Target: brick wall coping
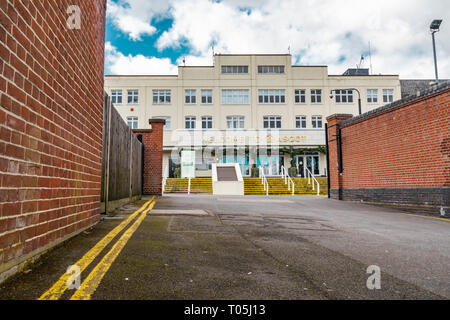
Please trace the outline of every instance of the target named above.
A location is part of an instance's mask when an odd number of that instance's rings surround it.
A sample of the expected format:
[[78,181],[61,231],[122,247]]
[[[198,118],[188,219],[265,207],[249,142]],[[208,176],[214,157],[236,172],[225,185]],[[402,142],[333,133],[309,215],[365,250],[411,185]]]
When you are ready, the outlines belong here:
[[393,111],[400,108],[405,107],[411,104],[416,103],[420,101],[433,96],[438,95],[446,91],[450,90],[450,82],[446,83],[443,83],[438,86],[434,86],[428,89],[422,91],[417,95],[409,96],[403,99],[398,100],[392,103],[378,108],[352,118],[341,122],[340,125],[342,127],[346,127],[379,115],[385,113]]
[[157,119],[151,118],[153,119],[149,119],[149,124],[156,123],[161,123],[165,124],[166,122],[166,120],[164,119]]

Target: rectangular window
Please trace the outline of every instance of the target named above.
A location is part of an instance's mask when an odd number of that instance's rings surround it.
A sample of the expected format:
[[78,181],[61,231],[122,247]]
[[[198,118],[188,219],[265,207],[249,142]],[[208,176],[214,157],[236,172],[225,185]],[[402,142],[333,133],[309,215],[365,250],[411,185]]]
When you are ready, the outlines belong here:
[[201,103],[204,104],[212,104],[212,90],[201,90]]
[[171,130],[171,117],[169,116],[157,116],[153,118],[158,119],[162,119],[166,120],[164,127],[164,130]]
[[249,104],[249,90],[233,90],[226,89],[222,90],[222,104],[226,105],[235,104]]
[[265,129],[271,128],[269,129],[281,129],[281,121],[282,121],[280,116],[266,116],[265,118],[264,116],[263,123]]
[[196,90],[185,90],[185,103],[188,104],[196,104]]
[[258,93],[259,104],[282,104],[286,103],[285,90],[259,90]]
[[242,116],[230,116],[228,117],[227,118],[227,129],[244,129],[245,127],[244,117]]
[[196,128],[196,117],[192,116],[188,116],[186,117],[185,118],[185,129],[192,130]]
[[367,92],[367,102],[370,104],[377,104],[378,102],[378,90],[376,89],[368,89]]
[[127,117],[127,123],[128,127],[130,127],[132,129],[137,129],[138,127],[138,117]]
[[321,104],[322,102],[322,90],[320,89],[315,89],[311,90],[311,103],[314,104]]
[[153,104],[170,104],[171,102],[171,90],[153,90]]
[[213,125],[213,122],[212,117],[208,116],[204,116],[203,118],[202,116],[202,129],[212,129]]
[[111,103],[114,104],[122,104],[122,90],[112,90],[111,93]]
[[221,71],[222,69],[222,74],[248,74],[248,66],[222,66]]
[[138,104],[139,102],[139,94],[138,90],[128,90],[128,104]]
[[283,66],[258,66],[258,73],[261,74],[284,74],[285,72],[285,67]]
[[383,92],[383,102],[386,103],[392,103],[394,100],[394,91],[391,89],[384,89]]
[[306,102],[306,90],[295,90],[295,103],[298,104],[305,104]]
[[322,120],[322,116],[312,116],[312,128],[319,129],[317,128],[322,128],[323,125]]
[[296,119],[296,128],[299,129],[305,129],[307,126],[307,117],[305,116],[297,116]]
[[337,90],[335,91],[336,99],[336,103],[340,104],[344,104],[353,103],[353,90]]

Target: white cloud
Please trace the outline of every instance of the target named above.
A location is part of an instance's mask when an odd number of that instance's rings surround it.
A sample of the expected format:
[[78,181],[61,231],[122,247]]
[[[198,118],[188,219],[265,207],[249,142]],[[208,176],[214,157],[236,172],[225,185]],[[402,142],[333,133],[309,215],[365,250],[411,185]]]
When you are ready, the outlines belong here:
[[[339,74],[358,63],[362,53],[368,51],[368,41],[372,46],[372,62],[375,73],[398,74],[403,78],[433,78],[434,74],[431,39],[428,29],[430,22],[437,18],[445,18],[441,31],[437,36],[440,76],[450,78],[450,42],[445,40],[450,38],[450,27],[444,24],[449,22],[450,2],[446,0],[436,0],[429,2],[418,0],[345,0],[306,0],[302,1],[292,0],[238,1],[234,0],[219,2],[204,0],[180,0],[173,3],[169,11],[174,20],[172,28],[161,35],[157,42],[158,49],[177,48],[181,42],[186,42],[192,47],[192,53],[201,58],[187,57],[187,65],[199,59],[207,62],[211,45],[215,44],[216,52],[225,53],[287,53],[287,49],[290,45],[294,63],[301,64],[328,64],[330,73]],[[252,8],[250,12],[241,8]],[[365,59],[367,68],[369,59]]]
[[143,35],[152,35],[157,31],[155,27],[151,25],[151,22],[154,17],[163,16],[169,7],[169,1],[154,0],[150,1],[146,0],[120,0],[116,2],[108,0],[108,8],[107,10],[108,16],[116,26],[117,28],[129,36],[132,41],[140,41]]
[[105,65],[107,74],[130,75],[168,75],[172,74],[176,75],[178,72],[177,66],[173,65],[168,58],[147,57],[142,55],[131,56],[133,55],[125,55],[118,51],[116,47],[112,46],[110,42],[106,42],[105,47]]

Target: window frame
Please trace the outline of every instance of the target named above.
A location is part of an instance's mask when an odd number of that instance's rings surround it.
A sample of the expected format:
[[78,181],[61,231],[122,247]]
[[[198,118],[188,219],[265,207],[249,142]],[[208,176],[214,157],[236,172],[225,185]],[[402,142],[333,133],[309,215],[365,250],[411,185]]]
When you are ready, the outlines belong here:
[[[260,74],[285,74],[286,70],[285,66],[283,65],[258,65],[257,69],[257,73]],[[277,70],[278,70],[278,72],[274,71]]]
[[[248,89],[222,89],[221,92],[222,95],[221,98],[222,105],[249,105],[250,103],[250,90]],[[233,99],[237,99],[235,98],[245,98],[247,99],[246,103],[245,100],[243,103],[239,103],[233,100]],[[235,93],[230,96],[225,96],[224,93],[226,92],[231,92]],[[231,103],[230,103],[224,100],[229,97],[232,101]],[[239,93],[246,92],[246,94],[242,95],[235,94],[238,93],[239,91]]]
[[[196,89],[185,89],[185,93],[184,98],[185,96],[184,103],[187,105],[196,105],[197,103],[196,99],[197,91]],[[187,102],[187,101],[189,97],[189,102]],[[188,96],[188,92],[190,93]]]
[[[378,98],[378,89],[367,89],[367,103],[370,104],[377,104],[379,103]],[[377,100],[375,101],[374,102],[374,97]],[[377,92],[374,94],[372,93]],[[371,101],[368,100],[371,99]]]
[[[300,104],[300,105],[308,103],[306,101],[306,89],[295,89],[294,92],[294,104]],[[302,103],[301,99],[302,100],[301,98],[305,99],[304,100]],[[297,98],[299,98],[299,102],[297,102]],[[303,94],[301,93],[302,91],[303,93]]]
[[[205,105],[209,105],[213,104],[213,90],[211,89],[201,89],[201,104]],[[204,92],[210,92],[210,96],[208,95],[204,95]],[[203,98],[206,98],[206,102],[203,102]],[[209,97],[211,101],[209,102],[208,103],[208,99]]]
[[[388,103],[393,103],[394,101],[394,90],[392,89],[383,89],[383,103],[390,104]],[[384,93],[389,92],[392,94],[389,95]],[[392,101],[384,101],[387,100],[391,100],[388,98],[390,97]],[[388,97],[387,99],[384,98]]]
[[[306,129],[307,127],[307,116],[305,115],[297,115],[295,121],[295,125],[296,129]],[[305,125],[303,126],[298,126],[298,123],[303,124]]]
[[[112,89],[111,92],[111,103],[120,105],[123,104],[123,90],[121,89]],[[119,96],[120,98],[120,102],[115,102],[113,101],[115,97],[117,99]],[[120,92],[120,95],[116,94]]]
[[[263,128],[266,129],[282,129],[282,116],[277,116],[271,115],[269,116],[263,116]],[[273,128],[271,125],[273,122],[275,125]],[[266,121],[268,125],[266,128]]]
[[163,130],[168,131],[172,130],[171,127],[171,116],[155,116],[152,118],[158,119],[162,119],[166,120],[166,122],[163,128]]
[[[336,104],[354,104],[355,100],[354,99],[353,90],[337,89],[335,91],[335,100]],[[351,101],[351,102],[349,101],[350,99]]]
[[[139,104],[139,89],[127,89],[127,104],[130,105],[135,105]],[[132,98],[132,102],[130,102],[130,97]],[[134,93],[132,94],[130,96],[130,93]],[[134,98],[136,99],[133,99]],[[137,101],[134,101],[135,100]]]
[[[211,116],[202,116],[201,118],[202,130],[209,130],[213,129],[213,117]],[[204,127],[204,125],[206,122],[206,127]],[[210,125],[210,127],[207,126]]]
[[[235,116],[226,116],[226,124],[227,130],[244,130],[245,128],[245,116],[233,115]],[[229,127],[230,120],[233,125],[231,126],[233,127]],[[238,125],[236,128],[234,125],[236,122]],[[242,128],[241,126],[242,124]]]
[[[195,130],[196,128],[196,120],[197,122],[196,116],[185,116],[185,130]],[[190,124],[190,128],[187,128],[187,124],[189,120]],[[192,126],[193,123],[193,128]]]
[[224,74],[249,74],[249,66],[247,65],[222,65],[221,68],[221,73]]
[[[313,115],[311,118],[311,122],[313,130],[314,129],[323,129],[324,124],[323,121],[323,116],[319,115]],[[319,122],[317,121],[320,121],[320,126],[318,126]]]
[[[138,129],[139,125],[139,118],[136,116],[129,116],[126,118],[127,122],[127,126],[131,129]],[[133,125],[134,123],[135,125],[135,126]],[[131,122],[131,126],[130,124]]]
[[[310,89],[310,94],[311,104],[323,104],[322,93],[322,89]],[[320,98],[320,102],[317,102],[317,101],[318,96]],[[313,96],[314,98],[315,101],[313,101]],[[319,93],[319,94],[317,93],[318,91]]]
[[[259,89],[258,92],[258,104],[267,104],[274,105],[286,104],[286,90],[284,89]],[[261,99],[262,97],[262,101],[261,103]],[[267,97],[267,101],[266,103],[266,99]],[[278,97],[278,101],[277,103],[277,99]],[[280,94],[283,93],[285,94]]]
[[[172,100],[171,97],[171,89],[153,89],[152,92],[152,104],[155,105],[170,105]],[[160,101],[162,97],[164,97],[164,101],[162,102]],[[155,97],[157,98],[157,102],[155,102]],[[167,101],[167,98],[169,98],[169,101]],[[154,94],[157,93],[156,95]]]

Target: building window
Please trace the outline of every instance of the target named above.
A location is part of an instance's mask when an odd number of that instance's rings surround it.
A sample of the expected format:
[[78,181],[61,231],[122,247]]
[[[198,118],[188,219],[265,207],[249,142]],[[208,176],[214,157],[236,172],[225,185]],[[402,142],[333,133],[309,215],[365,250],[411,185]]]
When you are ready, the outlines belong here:
[[164,130],[171,130],[171,117],[169,116],[157,116],[153,118],[158,119],[164,119],[166,121],[164,126]]
[[370,104],[377,104],[378,102],[378,90],[376,89],[368,89],[367,92],[367,102]]
[[265,129],[269,129],[267,128],[274,129],[281,129],[281,117],[279,116],[267,116],[262,120],[264,120],[263,123]]
[[138,104],[139,102],[139,94],[138,90],[128,90],[128,104]]
[[305,129],[307,126],[307,117],[305,116],[297,116],[296,119],[296,128],[299,129]]
[[132,129],[137,129],[138,127],[138,117],[127,117],[127,123],[128,127],[130,127]]
[[340,104],[353,103],[353,90],[337,90],[335,91],[336,97],[336,103]]
[[311,90],[311,103],[316,104],[321,104],[322,102],[322,90],[320,89],[315,89]]
[[392,103],[394,100],[394,91],[391,89],[384,89],[383,92],[383,102],[386,103]]
[[295,103],[298,104],[305,104],[306,102],[306,90],[295,90]]
[[212,129],[213,125],[213,121],[211,116],[205,116],[203,117],[202,118],[202,129]]
[[192,116],[189,116],[185,117],[185,129],[191,130],[195,129],[196,125],[196,117]]
[[259,95],[259,104],[283,104],[286,102],[285,91],[286,90],[259,90],[258,97]]
[[227,118],[227,129],[244,129],[245,127],[244,117],[242,116],[230,116],[228,117]]
[[196,90],[185,90],[185,103],[188,104],[196,104]]
[[153,104],[170,104],[171,102],[171,90],[153,90]]
[[226,89],[222,90],[222,104],[228,105],[231,104],[249,104],[249,90],[231,90]]
[[285,67],[283,66],[258,66],[258,73],[261,74],[284,74],[285,72]]
[[222,66],[221,71],[222,69],[222,74],[248,74],[248,66]]
[[212,104],[212,90],[201,90],[201,103],[204,104]]
[[322,116],[312,116],[312,128],[322,128]]
[[111,93],[111,103],[116,104],[122,104],[122,90],[112,90]]

